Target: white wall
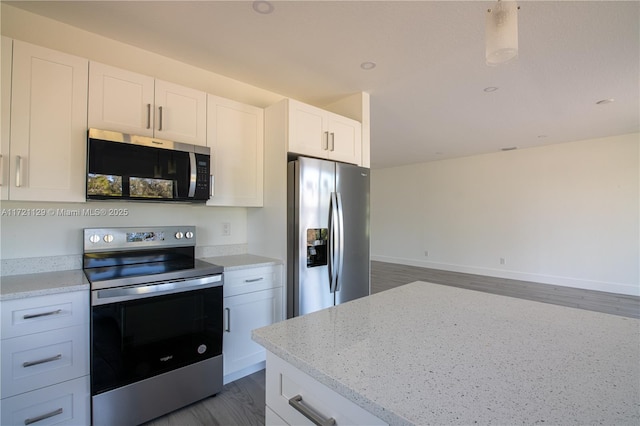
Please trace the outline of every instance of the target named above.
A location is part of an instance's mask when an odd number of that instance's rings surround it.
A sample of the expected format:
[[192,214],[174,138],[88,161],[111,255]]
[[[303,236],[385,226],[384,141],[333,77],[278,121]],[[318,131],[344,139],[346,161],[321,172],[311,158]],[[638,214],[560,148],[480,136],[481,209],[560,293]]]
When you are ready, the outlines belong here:
[[620,293],[640,295],[640,134],[626,135],[442,161],[372,171],[371,219],[372,225],[372,258],[376,260],[448,270]]

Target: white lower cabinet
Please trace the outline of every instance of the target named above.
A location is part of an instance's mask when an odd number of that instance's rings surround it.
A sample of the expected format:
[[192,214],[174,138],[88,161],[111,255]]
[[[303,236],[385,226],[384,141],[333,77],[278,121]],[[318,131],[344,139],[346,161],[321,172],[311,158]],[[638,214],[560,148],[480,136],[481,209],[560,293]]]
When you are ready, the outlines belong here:
[[87,425],[91,424],[90,407],[90,388],[89,375],[83,377],[32,391],[8,398],[2,399],[1,403],[2,411],[0,424],[4,426],[22,425]]
[[225,330],[223,337],[224,369],[224,382],[227,383],[263,368],[265,359],[265,349],[251,339],[251,330],[275,323],[283,319],[282,296],[282,265],[265,267],[253,268],[225,272],[224,324]]
[[[267,352],[266,371],[266,408],[265,425],[302,425],[325,424],[348,425],[386,425],[384,421],[370,413],[300,370],[270,352]],[[331,424],[331,418],[335,422]]]
[[2,349],[0,357],[2,425],[90,425],[89,350],[89,299],[88,290],[4,301],[0,303],[2,318]]

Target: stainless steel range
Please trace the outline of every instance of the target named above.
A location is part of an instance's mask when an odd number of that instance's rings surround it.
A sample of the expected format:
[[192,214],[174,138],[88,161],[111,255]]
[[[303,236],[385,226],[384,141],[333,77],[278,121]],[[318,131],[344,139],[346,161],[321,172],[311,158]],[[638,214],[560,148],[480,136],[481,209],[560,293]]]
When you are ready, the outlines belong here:
[[91,285],[91,372],[92,420],[94,425],[137,425],[217,393],[222,389],[223,377],[222,337],[223,333],[223,268],[195,258],[196,229],[192,226],[173,226],[167,227],[114,228],[84,229],[84,272]]

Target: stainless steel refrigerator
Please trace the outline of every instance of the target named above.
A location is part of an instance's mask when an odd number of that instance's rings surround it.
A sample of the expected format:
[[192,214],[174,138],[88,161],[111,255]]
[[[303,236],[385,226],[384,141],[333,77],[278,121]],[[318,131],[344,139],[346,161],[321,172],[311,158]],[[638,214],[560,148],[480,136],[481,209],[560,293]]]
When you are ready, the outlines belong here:
[[287,314],[289,318],[305,314],[365,296],[370,294],[369,202],[370,170],[353,165],[304,157],[300,157],[288,163],[288,245]]

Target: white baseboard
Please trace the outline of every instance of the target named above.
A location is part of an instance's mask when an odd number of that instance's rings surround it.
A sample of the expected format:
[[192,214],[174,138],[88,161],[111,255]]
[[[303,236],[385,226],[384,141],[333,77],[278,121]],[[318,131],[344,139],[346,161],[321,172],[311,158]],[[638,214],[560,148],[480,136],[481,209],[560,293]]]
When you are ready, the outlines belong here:
[[266,363],[264,360],[260,362],[239,371],[234,372],[224,376],[223,380],[223,384],[225,385],[236,380],[254,373],[261,370],[265,368]]
[[485,268],[451,264],[424,261],[413,259],[398,258],[386,256],[372,255],[370,260],[412,266],[455,272],[466,273],[487,276],[548,284],[620,294],[636,296],[640,296],[640,285],[596,281],[579,279],[570,277],[566,277],[546,275],[499,269]]

